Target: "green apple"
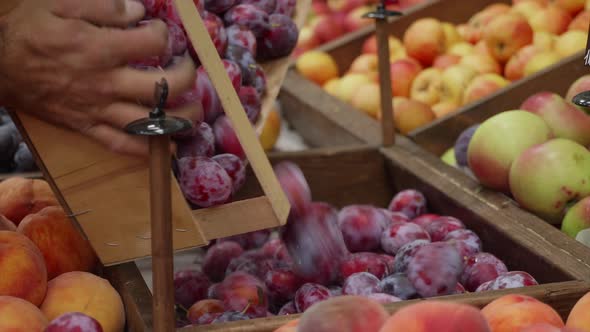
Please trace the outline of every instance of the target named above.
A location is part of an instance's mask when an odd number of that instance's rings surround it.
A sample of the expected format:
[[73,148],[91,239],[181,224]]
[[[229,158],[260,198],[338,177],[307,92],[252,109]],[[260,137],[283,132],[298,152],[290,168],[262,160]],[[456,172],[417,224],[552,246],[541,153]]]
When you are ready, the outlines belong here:
[[441,156],[441,160],[447,164],[452,166],[457,167],[457,161],[456,163],[454,148],[450,148]]
[[530,112],[519,110],[513,110],[500,113],[484,121],[477,129],[472,137],[467,150],[467,157],[468,165],[474,175],[483,186],[509,194],[509,175],[511,164],[522,152],[530,147],[547,141],[552,138],[552,133],[549,127],[541,117]]
[[569,208],[562,222],[561,230],[569,236],[575,238],[578,234],[582,230],[590,228],[590,197],[586,197]]
[[523,152],[512,164],[509,175],[510,189],[516,201],[524,208],[544,218],[551,220],[561,220],[565,209],[569,204],[590,195],[590,152],[583,146],[573,141],[561,138],[556,138],[545,143],[534,146]]

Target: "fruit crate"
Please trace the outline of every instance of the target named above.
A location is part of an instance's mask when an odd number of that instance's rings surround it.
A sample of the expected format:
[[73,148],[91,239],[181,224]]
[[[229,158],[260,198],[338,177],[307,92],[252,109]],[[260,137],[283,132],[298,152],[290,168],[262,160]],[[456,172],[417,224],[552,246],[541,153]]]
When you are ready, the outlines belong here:
[[[585,281],[590,275],[589,261],[576,258],[586,249],[580,243],[573,242],[558,246],[547,239],[566,238],[563,234],[555,229],[528,228],[498,213],[497,208],[481,201],[479,197],[471,194],[451,179],[444,177],[429,160],[428,153],[411,150],[412,143],[400,138],[396,147],[384,149],[367,146],[356,146],[315,149],[310,151],[271,154],[270,161],[274,164],[284,161],[292,161],[301,168],[310,185],[314,201],[323,201],[338,207],[353,204],[371,204],[385,208],[396,191],[412,188],[422,191],[429,201],[429,210],[435,213],[454,216],[464,221],[465,225],[479,235],[483,243],[484,251],[490,252],[504,261],[510,270],[520,270],[530,272],[542,285],[516,289],[446,296],[446,300],[459,301],[481,306],[502,295],[509,293],[529,294],[553,305],[562,314],[566,314],[578,298],[590,289]],[[125,301],[130,331],[150,330],[151,324],[151,295],[134,262],[106,268],[104,272],[118,290]],[[270,317],[244,321],[182,328],[177,331],[273,331],[296,315]],[[241,198],[256,197],[262,191],[255,178],[250,176],[240,194]],[[393,311],[414,301],[404,302],[388,305],[388,309]]]

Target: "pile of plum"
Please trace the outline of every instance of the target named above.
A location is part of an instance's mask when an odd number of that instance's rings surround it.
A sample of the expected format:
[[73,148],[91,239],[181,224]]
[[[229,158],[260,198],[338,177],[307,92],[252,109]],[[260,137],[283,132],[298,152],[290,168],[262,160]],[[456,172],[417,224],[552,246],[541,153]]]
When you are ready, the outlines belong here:
[[30,151],[8,113],[4,108],[0,108],[0,172],[4,173],[27,172],[37,171],[38,169],[31,152]]
[[[172,0],[143,0],[146,10],[146,18],[138,24],[148,24],[150,19],[161,19],[167,24],[169,36],[165,54],[132,62],[131,67],[149,70],[171,66],[188,53],[195,63],[197,76],[193,88],[177,98],[168,102],[168,107],[175,108],[189,103],[200,102],[204,113],[191,130],[174,137],[178,145],[176,172],[183,193],[194,208],[205,208],[229,202],[245,181],[245,155],[229,119],[225,114],[220,100],[206,71],[200,63],[197,52],[188,38]],[[292,19],[295,12],[296,0],[193,0],[203,20],[247,115],[252,124],[257,123],[261,110],[261,103],[266,90],[266,76],[263,69],[257,61],[265,61],[287,56],[291,54],[297,42],[299,31]]]
[[420,191],[410,189],[399,192],[392,199],[388,209],[367,205],[350,205],[339,210],[326,203],[312,201],[308,185],[301,171],[296,165],[287,162],[276,165],[275,172],[293,208],[287,225],[276,231],[265,230],[221,239],[209,247],[204,258],[201,271],[186,269],[175,274],[176,300],[179,307],[179,326],[194,324],[198,325],[298,313],[303,312],[315,303],[338,295],[357,295],[366,296],[385,304],[402,300],[537,285],[537,281],[526,272],[509,270],[500,259],[489,253],[483,252],[481,239],[457,218],[428,213],[426,199]]

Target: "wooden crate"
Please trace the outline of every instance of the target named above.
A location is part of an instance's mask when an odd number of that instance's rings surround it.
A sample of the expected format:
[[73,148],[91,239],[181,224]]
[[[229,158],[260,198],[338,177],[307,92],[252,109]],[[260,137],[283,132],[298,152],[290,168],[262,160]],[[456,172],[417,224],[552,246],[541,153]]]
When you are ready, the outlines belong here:
[[[528,228],[505,217],[493,207],[482,202],[478,197],[466,193],[463,188],[451,179],[442,176],[427,158],[404,146],[411,143],[402,139],[399,146],[387,149],[360,146],[318,149],[304,152],[274,154],[271,158],[272,164],[286,160],[293,161],[301,167],[311,187],[315,201],[324,201],[339,207],[350,204],[372,204],[385,207],[396,191],[408,188],[415,188],[425,193],[431,210],[436,213],[455,216],[463,220],[468,228],[474,230],[481,238],[485,249],[503,259],[511,270],[524,270],[534,275],[542,285],[534,287],[496,292],[448,296],[444,298],[481,306],[506,293],[520,293],[529,294],[555,305],[558,310],[565,314],[577,299],[590,288],[583,280],[590,278],[590,264],[576,257],[584,248],[574,242],[560,247],[545,239],[565,236],[556,229],[548,228],[541,232],[536,228]],[[151,294],[133,262],[104,269],[105,274],[121,294],[125,302],[130,331],[148,331],[151,326]],[[272,331],[293,316],[264,318],[253,320],[180,329],[184,331]],[[260,188],[251,172],[241,196],[247,197],[259,194]],[[388,306],[392,311],[411,302],[406,302]]]

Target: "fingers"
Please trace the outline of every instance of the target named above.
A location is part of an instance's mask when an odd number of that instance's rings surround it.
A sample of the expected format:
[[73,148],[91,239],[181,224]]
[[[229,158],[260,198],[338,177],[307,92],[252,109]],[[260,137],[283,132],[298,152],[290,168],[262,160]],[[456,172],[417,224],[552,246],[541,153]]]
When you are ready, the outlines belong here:
[[[96,111],[93,115],[94,119],[115,128],[119,128],[122,129],[132,122],[147,117],[150,109],[135,104],[127,103],[115,103],[100,111]],[[202,108],[197,104],[193,104],[191,105],[187,105],[169,112],[169,115],[180,117],[190,121],[192,125],[197,122],[202,116]]]
[[137,0],[88,0],[84,1],[76,0],[54,0],[52,11],[54,14],[63,18],[84,20],[99,26],[103,26],[126,27],[135,23],[142,19],[145,14],[145,9],[142,3]]
[[168,100],[174,99],[194,86],[196,75],[195,67],[190,57],[186,57],[177,64],[165,70],[139,70],[128,67],[116,69],[108,74],[100,84],[107,85],[102,87],[103,91],[107,91],[116,98],[119,98],[131,101],[138,101],[152,105],[154,101],[154,84],[164,78],[168,81],[169,89]]
[[147,157],[149,154],[149,147],[147,137],[136,136],[130,135],[120,130],[105,124],[97,124],[83,131],[84,134],[104,145],[112,151],[118,153],[141,157]]

